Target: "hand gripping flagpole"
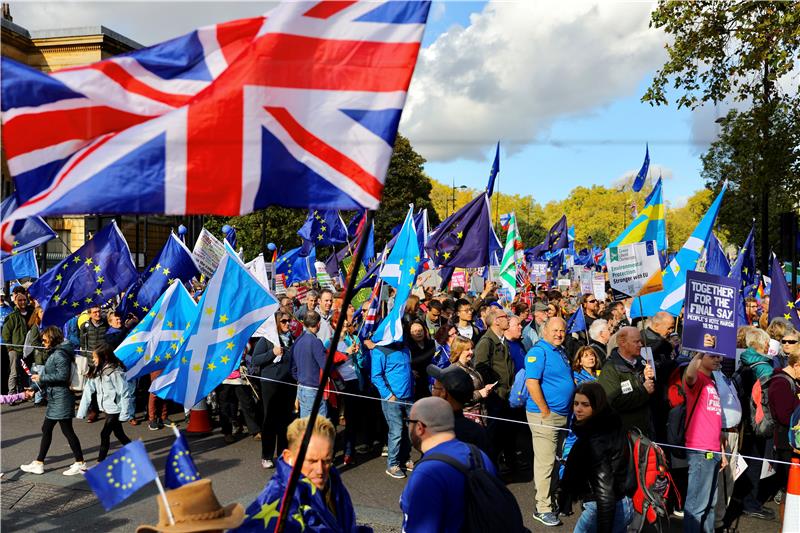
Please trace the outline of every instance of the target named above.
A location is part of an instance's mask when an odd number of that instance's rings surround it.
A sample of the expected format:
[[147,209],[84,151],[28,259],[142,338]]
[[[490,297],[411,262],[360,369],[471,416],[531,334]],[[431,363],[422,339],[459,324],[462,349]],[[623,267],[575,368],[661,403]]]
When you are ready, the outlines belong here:
[[[279,533],[283,532],[291,503],[300,476],[306,453],[323,398],[325,386],[329,379],[332,371],[334,357],[346,317],[346,312],[341,312],[334,331],[327,354],[325,365],[309,416],[307,425],[282,499],[277,523],[274,532]],[[365,252],[367,237],[366,231],[371,225],[374,213],[372,210],[368,210],[366,220],[360,236],[356,251],[356,255],[351,263],[347,279],[346,289],[342,304],[342,309],[346,310],[354,295],[358,268]]]

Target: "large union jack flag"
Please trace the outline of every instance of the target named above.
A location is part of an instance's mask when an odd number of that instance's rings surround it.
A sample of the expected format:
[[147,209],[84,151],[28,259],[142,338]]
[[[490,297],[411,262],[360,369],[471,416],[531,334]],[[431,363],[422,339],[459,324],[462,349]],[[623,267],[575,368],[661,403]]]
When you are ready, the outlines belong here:
[[377,208],[408,87],[419,50],[430,1],[367,1],[284,2],[264,16],[201,28],[182,37],[84,67],[61,70],[48,75],[2,58],[2,139],[20,207],[2,223],[3,247],[11,242],[12,222],[34,215],[151,213],[240,215],[271,205],[336,209]]

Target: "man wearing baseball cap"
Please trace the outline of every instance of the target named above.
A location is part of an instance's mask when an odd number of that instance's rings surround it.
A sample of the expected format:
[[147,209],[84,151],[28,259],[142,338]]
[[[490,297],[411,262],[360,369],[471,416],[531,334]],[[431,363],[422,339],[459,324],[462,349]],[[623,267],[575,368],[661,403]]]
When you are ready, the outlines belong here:
[[457,366],[452,366],[442,369],[434,365],[428,365],[427,372],[434,380],[431,391],[433,396],[446,400],[452,408],[454,417],[454,432],[457,439],[462,442],[475,445],[495,462],[485,429],[474,421],[467,418],[463,415],[463,407],[473,397],[474,389],[472,378],[462,369]]

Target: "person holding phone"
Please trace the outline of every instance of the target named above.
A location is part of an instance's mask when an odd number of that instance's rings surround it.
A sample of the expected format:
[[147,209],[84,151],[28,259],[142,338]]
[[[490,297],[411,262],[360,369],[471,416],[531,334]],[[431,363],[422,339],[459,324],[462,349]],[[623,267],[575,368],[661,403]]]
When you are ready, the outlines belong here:
[[472,379],[473,391],[470,398],[463,402],[463,408],[464,416],[483,426],[487,426],[485,417],[487,413],[485,401],[498,382],[485,385],[482,376],[472,365],[474,350],[474,346],[471,340],[458,335],[451,343],[450,354],[451,366],[456,366],[465,372]]

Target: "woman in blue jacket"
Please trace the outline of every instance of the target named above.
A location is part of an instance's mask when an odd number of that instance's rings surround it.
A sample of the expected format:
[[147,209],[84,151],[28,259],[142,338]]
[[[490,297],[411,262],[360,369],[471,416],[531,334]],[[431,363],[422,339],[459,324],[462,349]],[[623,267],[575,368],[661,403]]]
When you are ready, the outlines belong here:
[[98,462],[102,462],[107,456],[110,446],[110,437],[112,432],[123,446],[131,442],[124,430],[122,423],[129,419],[129,405],[132,399],[131,390],[126,381],[124,367],[115,355],[110,345],[104,343],[98,346],[92,353],[93,365],[87,373],[87,379],[77,416],[79,418],[85,418],[89,408],[92,394],[96,393],[99,409],[106,414],[105,422],[100,434],[101,441],[98,456]]

